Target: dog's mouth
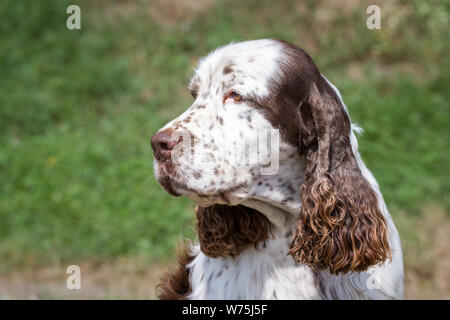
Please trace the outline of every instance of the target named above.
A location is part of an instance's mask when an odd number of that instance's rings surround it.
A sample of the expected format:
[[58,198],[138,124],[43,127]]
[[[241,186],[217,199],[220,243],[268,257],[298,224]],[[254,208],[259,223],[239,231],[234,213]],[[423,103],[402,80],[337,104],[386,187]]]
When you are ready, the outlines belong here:
[[186,189],[186,185],[178,181],[179,175],[175,166],[170,162],[163,162],[157,161],[155,164],[155,169],[156,177],[158,181],[165,190],[168,193],[173,196],[181,196]]
[[170,195],[175,196],[181,196],[181,194],[175,185],[179,183],[175,183],[177,182],[173,180],[168,176],[167,175],[160,177],[158,180],[161,185]]
[[154,168],[155,175],[158,181],[165,191],[171,195],[177,197],[182,196],[186,196],[192,200],[197,204],[206,207],[215,204],[236,205],[242,202],[247,197],[243,196],[238,196],[232,195],[236,192],[242,191],[242,194],[246,194],[247,185],[244,183],[230,187],[225,185],[223,187],[212,190],[200,190],[196,187],[192,187],[183,181],[184,179],[178,170],[182,170],[172,163],[167,161],[165,162],[156,160]]

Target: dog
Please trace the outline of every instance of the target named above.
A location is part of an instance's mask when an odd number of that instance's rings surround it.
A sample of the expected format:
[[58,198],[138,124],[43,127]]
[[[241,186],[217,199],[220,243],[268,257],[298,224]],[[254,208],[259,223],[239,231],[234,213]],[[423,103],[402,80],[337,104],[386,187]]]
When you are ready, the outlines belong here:
[[[400,238],[375,179],[360,157],[356,135],[362,129],[351,123],[348,111],[337,88],[322,75],[309,55],[299,47],[281,40],[263,39],[230,44],[217,49],[201,59],[188,86],[194,98],[193,104],[182,114],[159,130],[151,139],[154,156],[154,173],[161,186],[172,196],[187,196],[196,202],[196,227],[199,240],[184,250],[176,270],[164,276],[156,292],[161,299],[403,299],[403,265]],[[276,147],[266,153],[268,145]]]

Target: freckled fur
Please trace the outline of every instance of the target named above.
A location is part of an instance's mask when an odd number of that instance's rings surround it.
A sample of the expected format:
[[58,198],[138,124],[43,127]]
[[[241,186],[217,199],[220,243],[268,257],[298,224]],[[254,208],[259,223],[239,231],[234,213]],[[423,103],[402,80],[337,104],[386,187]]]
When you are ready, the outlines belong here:
[[[376,181],[361,159],[355,134],[359,129],[350,122],[348,112],[337,88],[318,72],[310,57],[296,46],[277,40],[254,40],[221,47],[200,60],[189,86],[195,98],[191,107],[160,130],[171,128],[179,133],[188,132],[193,143],[187,154],[196,160],[192,163],[182,158],[170,176],[165,165],[155,161],[155,173],[159,180],[169,185],[176,192],[190,197],[201,207],[221,205],[226,214],[233,213],[225,206],[246,206],[270,221],[270,233],[263,233],[265,237],[248,238],[242,237],[240,241],[226,240],[223,247],[213,245],[222,230],[226,235],[224,239],[239,238],[239,223],[224,225],[228,221],[240,221],[240,217],[201,216],[202,224],[199,230],[199,242],[185,251],[193,258],[180,269],[185,273],[164,282],[174,298],[207,299],[369,299],[403,298],[403,262],[399,236],[387,209]],[[314,144],[326,142],[322,130],[323,116],[316,117],[302,111],[301,106],[309,101],[314,84],[318,89],[318,99],[331,99],[336,112],[330,122],[349,129],[339,131],[336,138],[346,142],[339,146],[351,161],[345,164],[356,178],[347,180],[348,171],[343,171],[337,175],[349,184],[359,181],[364,187],[347,193],[334,186],[334,194],[347,200],[356,194],[356,200],[367,195],[369,211],[357,212],[347,211],[346,223],[367,218],[379,227],[378,232],[365,234],[374,242],[366,241],[368,251],[364,255],[360,246],[351,245],[351,239],[366,240],[358,237],[342,237],[343,231],[337,227],[329,227],[335,231],[333,243],[324,233],[318,232],[318,239],[323,239],[329,254],[324,256],[311,238],[302,239],[302,231],[316,227],[326,231],[328,220],[312,213],[310,203],[306,206],[302,203],[310,193],[308,186],[319,180],[312,172],[329,153],[315,153]],[[243,138],[255,143],[257,130],[279,129],[281,134],[279,168],[277,174],[266,176],[260,174],[261,162],[248,164],[239,160]],[[224,95],[232,89],[250,100],[242,102],[224,101]],[[370,255],[378,244],[390,251],[390,260],[384,255]],[[379,280],[379,287],[374,289],[367,288],[367,281],[371,276]],[[339,250],[345,262],[333,261],[332,248]],[[259,228],[260,224],[256,221],[245,229],[252,234]],[[190,290],[182,290],[179,296],[172,294],[185,287],[186,274]],[[322,206],[331,197],[325,196],[318,203],[318,208]],[[206,229],[209,233],[207,237],[202,237]],[[331,162],[342,159],[336,156]],[[358,225],[353,230],[362,230]],[[336,172],[333,166],[328,170]]]

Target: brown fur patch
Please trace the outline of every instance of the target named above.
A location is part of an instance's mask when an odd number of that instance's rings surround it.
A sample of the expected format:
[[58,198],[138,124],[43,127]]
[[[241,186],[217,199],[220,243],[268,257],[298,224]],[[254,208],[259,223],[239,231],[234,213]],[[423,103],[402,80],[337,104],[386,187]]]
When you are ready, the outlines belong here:
[[289,253],[299,262],[304,263],[316,269],[324,269],[333,274],[346,273],[352,271],[365,271],[368,267],[389,259],[391,254],[387,239],[387,229],[385,220],[379,208],[376,195],[369,183],[362,175],[351,147],[350,138],[350,121],[343,107],[330,87],[323,80],[321,93],[314,83],[311,85],[309,97],[300,107],[300,149],[306,160],[305,181],[300,189],[302,205],[297,228]]
[[270,222],[266,217],[256,210],[240,205],[236,206],[218,205],[214,205],[206,208],[196,207],[196,225],[200,244],[202,252],[207,256],[215,258],[228,255],[231,256],[236,256],[245,248],[252,245],[256,248],[258,243],[268,239],[270,231]]
[[232,72],[233,72],[233,67],[232,69],[233,64],[225,66],[223,70],[223,74],[228,74]]
[[164,300],[185,300],[191,291],[191,285],[189,279],[189,271],[186,267],[193,259],[195,257],[190,254],[188,245],[183,247],[183,248],[178,250],[177,255],[177,259],[179,264],[175,270],[171,272],[166,272],[161,278],[161,282],[157,285],[156,290],[156,295],[159,299]]

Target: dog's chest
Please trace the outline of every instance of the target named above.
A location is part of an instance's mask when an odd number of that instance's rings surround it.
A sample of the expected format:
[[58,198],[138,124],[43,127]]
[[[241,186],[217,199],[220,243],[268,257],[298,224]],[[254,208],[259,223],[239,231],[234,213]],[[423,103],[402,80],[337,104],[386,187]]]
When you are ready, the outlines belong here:
[[293,259],[286,254],[289,248],[289,243],[284,239],[273,239],[260,244],[257,249],[249,248],[243,251],[236,257],[226,257],[214,259],[206,256],[200,251],[198,246],[192,247],[197,256],[190,265],[190,278],[192,289],[190,299],[320,299],[319,288],[317,276],[309,267],[295,263]]

